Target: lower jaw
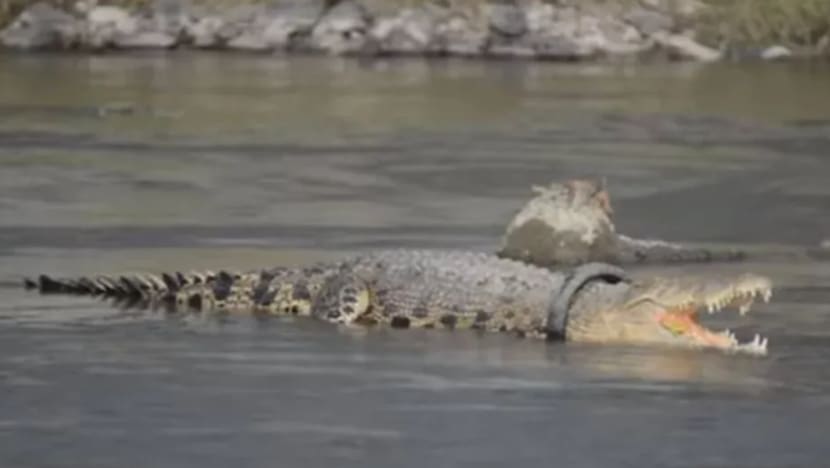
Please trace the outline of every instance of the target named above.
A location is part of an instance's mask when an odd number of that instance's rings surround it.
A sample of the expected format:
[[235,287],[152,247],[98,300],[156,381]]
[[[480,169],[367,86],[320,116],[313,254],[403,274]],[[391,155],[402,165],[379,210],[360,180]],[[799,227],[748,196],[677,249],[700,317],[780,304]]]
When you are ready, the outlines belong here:
[[668,313],[659,318],[662,325],[669,330],[673,330],[680,335],[688,339],[691,346],[702,348],[710,348],[728,352],[743,353],[762,356],[767,354],[767,339],[763,338],[756,334],[754,340],[743,343],[738,342],[735,336],[727,330],[722,332],[714,332],[699,324],[696,319],[698,313],[684,311]]

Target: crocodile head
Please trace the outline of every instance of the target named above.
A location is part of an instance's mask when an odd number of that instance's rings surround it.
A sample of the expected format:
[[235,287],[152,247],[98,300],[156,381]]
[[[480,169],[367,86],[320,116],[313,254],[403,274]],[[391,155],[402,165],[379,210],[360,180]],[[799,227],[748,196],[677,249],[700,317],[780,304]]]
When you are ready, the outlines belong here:
[[763,355],[767,352],[767,339],[757,335],[750,341],[741,344],[730,330],[712,331],[700,322],[701,316],[732,308],[742,316],[748,312],[754,300],[758,297],[766,302],[771,298],[771,281],[765,277],[749,274],[728,277],[708,275],[704,277],[692,276],[609,282],[607,278],[593,277],[576,286],[567,301],[568,305],[567,321],[565,327],[567,339],[572,341],[628,344],[659,345],[693,348],[712,348],[730,352],[744,352]]

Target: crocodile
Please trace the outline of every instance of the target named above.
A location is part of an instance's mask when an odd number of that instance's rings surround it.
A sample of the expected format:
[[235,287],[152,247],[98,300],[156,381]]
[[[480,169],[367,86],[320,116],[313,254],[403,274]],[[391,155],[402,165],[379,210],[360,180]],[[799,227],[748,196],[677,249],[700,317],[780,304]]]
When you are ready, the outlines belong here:
[[533,186],[534,195],[514,216],[508,225],[498,252],[499,256],[543,266],[571,265],[594,261],[618,264],[649,263],[683,263],[717,261],[738,261],[746,259],[747,252],[735,249],[710,249],[657,240],[636,239],[617,233],[612,217],[613,213],[609,194],[603,180],[574,179],[561,182],[553,182],[547,186]]
[[25,280],[25,286],[42,292],[108,297],[125,307],[140,307],[173,312],[243,312],[266,315],[296,315],[348,326],[383,325],[396,328],[442,328],[505,332],[521,336],[605,344],[658,345],[691,348],[712,348],[730,352],[766,354],[768,340],[757,335],[750,341],[741,343],[731,331],[714,332],[701,324],[698,318],[702,310],[712,313],[730,306],[745,314],[757,297],[769,302],[772,284],[766,277],[748,274],[720,278],[688,276],[633,279],[620,267],[604,263],[588,263],[566,270],[556,271],[480,252],[432,250],[382,250],[358,254],[336,261],[300,267],[281,267],[238,274],[228,271],[58,278],[47,276]]

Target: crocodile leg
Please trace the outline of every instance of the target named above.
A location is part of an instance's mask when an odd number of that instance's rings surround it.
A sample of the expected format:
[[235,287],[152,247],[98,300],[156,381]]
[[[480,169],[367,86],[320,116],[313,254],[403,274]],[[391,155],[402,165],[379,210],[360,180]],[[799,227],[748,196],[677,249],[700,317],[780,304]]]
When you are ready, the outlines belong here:
[[353,323],[365,317],[370,310],[372,305],[372,296],[368,284],[356,275],[349,272],[342,272],[328,279],[323,285],[312,306],[313,314],[317,318],[336,323]]

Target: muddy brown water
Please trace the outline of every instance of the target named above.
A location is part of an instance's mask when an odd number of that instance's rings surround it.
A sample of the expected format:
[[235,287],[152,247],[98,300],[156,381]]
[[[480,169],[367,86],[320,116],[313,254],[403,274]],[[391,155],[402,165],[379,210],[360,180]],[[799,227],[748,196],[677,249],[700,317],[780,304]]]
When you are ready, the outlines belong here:
[[816,245],[830,233],[830,66],[800,64],[694,65],[566,65],[476,61],[372,61],[182,53],[167,55],[90,56],[0,55],[0,284],[0,467],[197,466],[432,466],[825,467],[830,453],[830,263],[770,257],[741,264],[658,268],[674,272],[753,271],[772,276],[778,287],[772,303],[755,308],[746,321],[723,315],[714,321],[746,338],[758,331],[770,337],[770,356],[761,359],[706,352],[545,344],[506,337],[427,331],[340,330],[302,320],[184,317],[117,311],[92,300],[29,295],[13,285],[21,276],[41,272],[60,274],[295,264],[379,246],[495,249],[501,229],[536,184],[577,175],[607,176],[621,232],[638,236],[750,246],[760,252]]

